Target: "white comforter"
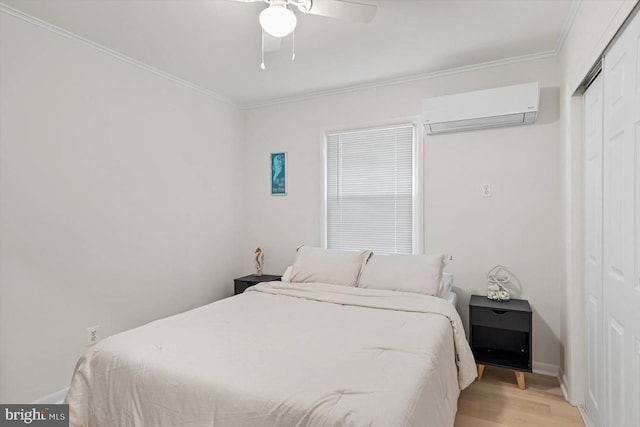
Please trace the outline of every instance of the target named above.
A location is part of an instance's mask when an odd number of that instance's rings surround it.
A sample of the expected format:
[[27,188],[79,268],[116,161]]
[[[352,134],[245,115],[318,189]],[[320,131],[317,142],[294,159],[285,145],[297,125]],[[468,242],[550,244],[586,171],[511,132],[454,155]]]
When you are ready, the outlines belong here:
[[354,288],[323,284],[296,284],[272,282],[255,286],[245,293],[108,338],[97,344],[78,361],[67,400],[70,405],[71,426],[191,426],[250,427],[259,426],[429,426],[453,426],[459,391],[472,382],[476,375],[475,364],[458,315],[449,303],[438,298],[397,292]]

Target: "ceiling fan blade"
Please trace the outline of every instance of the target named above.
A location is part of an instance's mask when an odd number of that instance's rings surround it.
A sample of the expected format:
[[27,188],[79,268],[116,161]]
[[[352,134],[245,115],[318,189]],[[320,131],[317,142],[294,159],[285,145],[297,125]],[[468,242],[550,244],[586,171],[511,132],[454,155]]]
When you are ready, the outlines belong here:
[[306,10],[299,8],[301,12],[316,15],[324,16],[352,21],[365,23],[369,22],[375,17],[377,10],[377,6],[373,5],[337,0],[312,0],[310,9]]
[[265,32],[264,35],[264,51],[267,52],[275,52],[280,50],[282,41],[282,38],[278,37],[275,37]]

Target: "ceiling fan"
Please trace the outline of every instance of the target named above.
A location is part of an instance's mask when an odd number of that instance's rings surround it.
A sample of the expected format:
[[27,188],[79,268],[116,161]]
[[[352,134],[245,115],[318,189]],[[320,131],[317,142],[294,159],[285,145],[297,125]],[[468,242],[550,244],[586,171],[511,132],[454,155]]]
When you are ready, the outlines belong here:
[[[269,5],[259,14],[259,21],[263,31],[262,45],[263,59],[260,67],[265,70],[264,61],[264,51],[279,51],[281,39],[293,32],[297,24],[297,19],[293,10],[294,6],[299,11],[307,14],[323,16],[357,22],[367,23],[373,19],[377,11],[378,6],[343,0],[234,0],[241,2],[249,3],[262,1]],[[295,53],[292,53],[292,60],[295,59]],[[265,39],[265,33],[270,36]]]
[[342,0],[234,0],[247,3],[261,1],[270,5],[260,13],[260,24],[265,31],[275,37],[283,37],[289,34],[294,30],[297,23],[297,19],[291,8],[296,7],[301,13],[324,16],[358,22],[370,22],[375,16],[377,9],[376,5],[365,4]]

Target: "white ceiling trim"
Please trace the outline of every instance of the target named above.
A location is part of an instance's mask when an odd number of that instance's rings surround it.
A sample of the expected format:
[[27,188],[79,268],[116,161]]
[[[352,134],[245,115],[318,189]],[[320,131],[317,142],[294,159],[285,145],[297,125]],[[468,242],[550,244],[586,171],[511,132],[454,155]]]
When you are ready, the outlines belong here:
[[205,88],[167,72],[154,67],[107,47],[69,31],[18,10],[0,2],[0,11],[57,34],[85,45],[106,54],[164,78],[180,85],[196,91],[208,96],[216,100],[232,106],[240,106],[237,102]]
[[525,55],[471,65],[458,67],[432,72],[397,78],[398,79],[385,80],[338,88],[325,90],[299,95],[274,99],[255,103],[249,103],[241,105],[242,108],[249,109],[258,108],[271,105],[304,100],[326,96],[348,93],[367,89],[399,84],[419,80],[428,79],[471,71],[478,70],[527,61],[531,61],[556,56],[558,50],[553,50]]
[[583,0],[573,0],[571,6],[569,13],[563,25],[563,28],[556,43],[555,51],[558,55],[562,49],[567,38],[570,30],[575,20],[578,11]]
[[426,73],[417,74],[389,80],[385,80],[325,90],[287,97],[277,98],[260,102],[243,104],[189,81],[147,64],[62,28],[11,7],[0,1],[0,11],[67,38],[78,42],[142,69],[153,73],[173,82],[201,93],[226,104],[246,109],[258,108],[272,105],[311,99],[325,96],[348,93],[367,89],[438,77],[516,63],[541,59],[558,55],[564,44],[575,19],[582,0],[573,0],[570,11],[565,21],[561,32],[553,50],[541,52],[498,60]]

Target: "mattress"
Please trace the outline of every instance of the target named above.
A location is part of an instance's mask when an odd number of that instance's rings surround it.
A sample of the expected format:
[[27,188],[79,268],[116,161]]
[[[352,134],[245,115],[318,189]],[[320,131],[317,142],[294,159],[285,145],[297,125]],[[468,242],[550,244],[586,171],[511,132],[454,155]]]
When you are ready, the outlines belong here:
[[475,364],[458,315],[450,303],[440,298],[389,291],[354,288],[318,283],[299,284],[271,282],[257,285],[244,293],[107,338],[90,349],[78,362],[66,401],[70,406],[70,426],[252,426],[453,426],[459,392],[476,377]]

